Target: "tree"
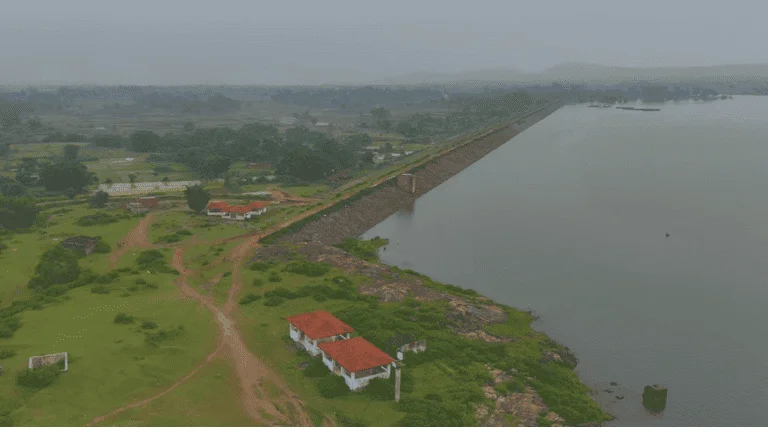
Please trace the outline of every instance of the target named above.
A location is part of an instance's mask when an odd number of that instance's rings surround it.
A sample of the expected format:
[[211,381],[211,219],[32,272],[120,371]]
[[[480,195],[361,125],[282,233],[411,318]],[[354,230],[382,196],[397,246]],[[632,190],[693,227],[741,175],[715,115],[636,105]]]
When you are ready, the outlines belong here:
[[9,155],[10,153],[10,145],[6,143],[0,143],[0,157],[4,157]]
[[26,123],[31,131],[35,131],[40,129],[43,125],[39,118],[36,117],[31,119]]
[[118,135],[99,135],[101,136],[96,136],[91,140],[90,145],[95,147],[118,148],[122,148],[125,142],[124,138]]
[[78,156],[79,151],[80,147],[74,144],[68,144],[64,146],[63,151],[63,156],[65,160],[72,161],[76,161]]
[[81,163],[76,163],[69,161],[65,161],[52,164],[45,164],[41,172],[41,181],[47,191],[65,191],[72,188],[77,193],[81,192],[86,186],[92,183],[96,180],[96,176],[92,173]]
[[137,178],[136,174],[132,173],[130,173],[128,174],[129,182],[132,186],[135,182]]
[[107,192],[99,190],[93,196],[91,200],[91,205],[94,207],[104,207],[107,203],[109,198],[109,194]]
[[113,184],[113,180],[111,178],[107,178],[105,181],[105,183],[109,188]]
[[320,152],[311,150],[305,147],[299,147],[289,154],[277,165],[276,170],[279,175],[287,175],[307,181],[319,180],[330,175],[333,169],[333,164],[329,161],[325,155]]
[[18,182],[8,177],[0,175],[0,194],[7,196],[18,197],[25,195],[26,192],[24,187]]
[[192,122],[185,122],[183,126],[183,130],[186,132],[192,132],[195,128],[195,124]]
[[206,207],[210,199],[210,194],[206,191],[202,185],[187,186],[184,194],[187,200],[187,204],[190,209],[197,213],[203,211]]
[[153,152],[157,150],[159,145],[160,137],[153,132],[144,130],[140,131],[137,131],[131,134],[129,138],[129,149],[136,152]]
[[68,198],[73,199],[74,199],[77,194],[77,190],[73,189],[75,188],[70,187],[65,190],[64,193]]
[[38,208],[32,199],[27,197],[23,198],[0,196],[0,228],[11,230],[31,227],[35,223],[38,212]]
[[59,246],[55,247],[44,252],[39,263],[35,269],[35,275],[29,283],[30,288],[40,290],[56,284],[65,284],[76,280],[80,274],[80,267],[78,261],[77,253]]

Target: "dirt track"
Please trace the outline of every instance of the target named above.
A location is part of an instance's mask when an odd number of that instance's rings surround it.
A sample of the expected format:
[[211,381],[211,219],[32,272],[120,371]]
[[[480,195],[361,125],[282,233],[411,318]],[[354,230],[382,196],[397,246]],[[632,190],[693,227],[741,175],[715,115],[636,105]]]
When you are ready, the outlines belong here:
[[[180,275],[175,283],[182,295],[198,302],[213,314],[220,330],[216,349],[208,355],[203,363],[165,390],[149,398],[123,406],[105,415],[94,418],[87,424],[92,427],[108,418],[127,410],[145,405],[169,393],[188,380],[217,357],[225,346],[230,349],[243,394],[244,412],[258,425],[312,426],[311,421],[301,401],[287,386],[278,375],[248,350],[232,320],[229,316],[235,308],[237,294],[241,288],[240,279],[240,267],[250,251],[256,246],[260,237],[250,236],[233,250],[229,260],[233,264],[232,285],[223,311],[218,308],[211,297],[200,294],[186,282],[192,272],[183,265],[183,250],[180,246],[175,249],[172,264]],[[109,257],[113,267],[128,248],[153,247],[147,238],[148,227],[152,219],[151,214],[141,220],[134,229],[130,231],[123,241],[123,246]],[[265,384],[271,384],[281,392],[278,397],[266,397]]]

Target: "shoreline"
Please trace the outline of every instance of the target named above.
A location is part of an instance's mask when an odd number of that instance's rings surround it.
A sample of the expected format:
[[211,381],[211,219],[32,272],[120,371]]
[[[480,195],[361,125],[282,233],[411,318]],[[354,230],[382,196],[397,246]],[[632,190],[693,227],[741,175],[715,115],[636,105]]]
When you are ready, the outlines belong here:
[[276,235],[272,242],[309,243],[331,245],[339,243],[346,238],[356,238],[400,210],[411,211],[417,199],[505,144],[517,135],[561,108],[560,104],[543,106],[531,113],[522,116],[511,125],[476,139],[464,145],[451,149],[438,157],[414,168],[406,172],[414,175],[416,179],[415,193],[410,193],[398,188],[394,178],[362,193],[359,199],[349,202],[336,211],[329,211],[321,217],[304,224],[297,230],[281,235]]

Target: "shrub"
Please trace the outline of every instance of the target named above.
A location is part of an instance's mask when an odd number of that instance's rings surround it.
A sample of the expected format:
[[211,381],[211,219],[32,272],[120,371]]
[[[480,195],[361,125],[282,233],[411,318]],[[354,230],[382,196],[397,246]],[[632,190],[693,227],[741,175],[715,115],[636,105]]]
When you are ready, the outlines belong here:
[[121,312],[117,314],[113,320],[113,323],[120,324],[130,324],[134,322],[135,318],[126,314]]
[[231,271],[227,271],[222,274],[222,278],[224,278],[230,276],[231,276],[232,272]]
[[282,281],[282,277],[280,275],[276,273],[273,273],[269,275],[268,280],[270,282],[278,282]]
[[76,225],[86,227],[90,226],[105,225],[117,222],[123,218],[116,215],[112,215],[104,212],[97,212],[93,214],[80,217],[75,223]]
[[179,326],[171,331],[159,330],[153,334],[149,332],[145,333],[145,343],[151,346],[157,347],[160,343],[180,337],[184,332],[184,326]]
[[254,278],[252,283],[254,287],[259,287],[263,286],[264,283],[263,279],[258,278]]
[[285,301],[285,299],[281,297],[272,297],[265,300],[264,305],[270,307],[277,306],[281,304]]
[[240,305],[245,305],[259,300],[262,296],[255,294],[250,293],[252,294],[248,294],[242,298],[239,302]]
[[378,249],[383,246],[389,244],[388,240],[377,237],[368,241],[352,238],[345,238],[342,243],[334,245],[337,247],[367,261],[379,261],[378,253]]
[[4,347],[0,347],[0,360],[5,359],[7,359],[15,356],[16,355],[16,351],[10,348]]
[[304,261],[300,261],[296,262],[292,262],[287,265],[285,269],[288,272],[299,274],[311,277],[318,277],[327,274],[331,268],[330,264]]
[[110,272],[96,277],[95,282],[105,284],[111,283],[119,278],[119,272],[117,271],[112,271]]
[[39,263],[35,269],[35,276],[30,280],[29,285],[30,288],[40,291],[44,290],[52,285],[61,284],[66,284],[77,280],[81,270],[78,261],[78,255],[73,251],[64,248],[60,246],[57,246],[44,252]]
[[136,260],[137,265],[140,270],[149,271],[153,273],[172,273],[175,271],[167,265],[165,257],[162,252],[153,249],[141,252]]
[[271,261],[267,261],[263,262],[255,262],[251,264],[250,269],[250,270],[254,271],[258,271],[265,272],[267,271],[275,265],[275,263]]
[[151,321],[145,321],[141,324],[140,328],[146,330],[150,330],[158,328],[158,325],[155,323]]
[[112,291],[109,287],[101,285],[94,287],[91,288],[91,293],[98,294],[108,294]]
[[18,386],[40,389],[47,387],[54,383],[55,381],[61,373],[62,366],[58,364],[52,365],[36,369],[26,369],[18,373],[16,378],[16,382]]
[[324,377],[330,374],[330,372],[319,357],[315,357],[310,360],[308,365],[302,372],[305,377],[312,378],[319,378]]
[[107,253],[111,252],[111,248],[107,243],[103,241],[99,241],[95,247],[93,251],[95,253]]
[[318,391],[324,398],[334,398],[348,394],[350,391],[342,377],[330,373],[317,380]]

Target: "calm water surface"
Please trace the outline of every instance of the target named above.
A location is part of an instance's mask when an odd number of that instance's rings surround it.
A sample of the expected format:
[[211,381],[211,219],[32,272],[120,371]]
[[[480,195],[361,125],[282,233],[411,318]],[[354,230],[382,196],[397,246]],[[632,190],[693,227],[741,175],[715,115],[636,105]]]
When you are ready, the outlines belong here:
[[[534,310],[541,317],[535,326],[571,348],[581,361],[577,373],[596,393],[594,397],[617,418],[614,425],[709,425],[768,426],[768,199],[768,97],[736,97],[731,100],[702,103],[663,103],[661,112],[639,112],[566,106],[416,201],[413,211],[397,213],[368,232],[364,237],[382,236],[392,242],[381,255],[384,262],[419,271],[442,281],[473,288],[501,303]],[[644,385],[659,383],[669,388],[667,409],[660,417],[645,413],[639,401]],[[612,380],[620,383],[616,393],[605,392]]]

